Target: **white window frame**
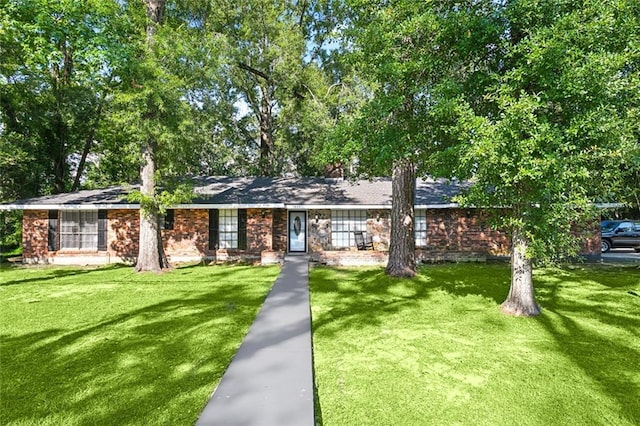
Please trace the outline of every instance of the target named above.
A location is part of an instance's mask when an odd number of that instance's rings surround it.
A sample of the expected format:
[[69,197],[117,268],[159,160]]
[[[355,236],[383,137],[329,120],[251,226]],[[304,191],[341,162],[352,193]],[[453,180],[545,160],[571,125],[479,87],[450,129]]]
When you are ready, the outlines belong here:
[[60,219],[60,229],[59,233],[60,243],[60,250],[98,251],[98,210],[61,210]]
[[367,224],[367,209],[356,209],[352,210],[331,210],[331,224],[332,246],[335,248],[343,248],[354,247],[356,246],[354,234],[355,231],[363,231],[366,236]]
[[427,218],[426,209],[416,209],[414,213],[414,227],[415,247],[427,247]]
[[218,226],[218,241],[220,249],[238,249],[238,209],[219,209]]

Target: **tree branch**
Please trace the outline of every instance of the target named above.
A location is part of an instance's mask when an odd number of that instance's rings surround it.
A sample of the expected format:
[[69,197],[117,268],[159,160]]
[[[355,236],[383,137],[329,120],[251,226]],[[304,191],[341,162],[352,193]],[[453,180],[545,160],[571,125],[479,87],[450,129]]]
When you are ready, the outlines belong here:
[[304,0],[302,4],[302,8],[300,14],[299,22],[298,24],[300,28],[302,28],[304,21],[304,16],[306,12],[307,2],[308,1]]
[[270,82],[270,77],[265,73],[242,62],[238,62],[238,65],[240,68],[245,70],[256,76],[258,76],[264,79],[265,81]]
[[86,159],[90,151],[93,144],[94,136],[100,120],[102,112],[103,106],[103,101],[100,102],[95,113],[94,121],[85,140],[85,143],[83,151],[72,187],[70,192],[75,192],[79,190],[81,177],[86,163]]

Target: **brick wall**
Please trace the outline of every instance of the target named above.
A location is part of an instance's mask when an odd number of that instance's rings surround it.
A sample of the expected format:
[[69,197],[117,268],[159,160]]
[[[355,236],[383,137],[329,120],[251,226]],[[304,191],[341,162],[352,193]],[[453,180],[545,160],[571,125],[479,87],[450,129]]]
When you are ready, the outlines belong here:
[[139,223],[138,210],[121,210],[108,210],[107,215],[107,252],[81,250],[79,251],[66,250],[52,252],[48,251],[48,210],[25,210],[23,218],[23,256],[27,262],[48,262],[64,264],[108,263],[111,256],[119,257],[114,261],[133,261],[137,255],[138,247]]
[[504,232],[490,230],[485,218],[481,216],[477,209],[428,209],[426,213],[427,217],[427,246],[422,250],[443,251],[478,252],[494,255],[506,255],[509,251],[509,239]]
[[[213,257],[220,261],[244,258],[258,259],[262,256],[279,260],[280,254],[287,251],[287,211],[283,209],[247,209],[247,251],[219,250],[215,252],[208,250],[208,209],[175,209],[174,229],[163,231],[163,241],[167,254],[176,258],[194,258]],[[491,230],[477,209],[428,209],[427,214],[427,247],[417,247],[417,258],[423,260],[481,260],[489,255],[507,256],[509,252],[509,240],[505,233]],[[357,252],[355,248],[333,251],[331,245],[331,210],[308,210],[309,250],[314,260],[329,264],[385,263],[390,231],[389,210],[369,210],[367,214],[367,233],[373,237],[376,252]],[[83,258],[112,258],[106,261],[134,261],[138,253],[139,227],[139,210],[118,209],[107,211],[107,252],[81,252]],[[45,262],[55,258],[66,258],[71,260],[78,255],[71,252],[48,252],[48,210],[25,210],[23,218],[23,249],[25,258]],[[583,237],[582,254],[600,255],[600,240],[599,223],[595,221],[575,230]]]
[[48,255],[48,211],[44,210],[25,210],[23,216],[23,231],[22,235],[23,255],[24,259],[45,260]]
[[286,209],[274,209],[273,212],[273,225],[272,248],[275,251],[281,251],[286,252],[288,248],[287,245],[287,227],[288,215]]
[[29,261],[39,261],[46,262],[55,260],[61,263],[71,263],[74,257],[83,259],[80,263],[91,263],[86,259],[93,258],[106,258],[98,261],[103,264],[109,256],[114,256],[131,261],[137,257],[139,232],[139,210],[126,210],[108,210],[107,215],[107,252],[89,251],[76,252],[67,250],[54,252],[48,252],[48,210],[25,210],[23,218],[23,257]]
[[138,254],[139,232],[139,210],[123,209],[107,210],[107,250],[110,255],[122,258],[124,260],[133,262]]
[[[509,241],[504,233],[492,231],[475,210],[445,209],[429,209],[427,215],[427,250],[473,252],[483,252],[495,255],[499,255],[507,253],[509,249]],[[309,210],[309,252],[315,252],[336,250],[331,245],[331,210]],[[386,209],[367,210],[366,233],[372,237],[376,251],[388,251],[391,227],[390,210]],[[354,247],[343,250],[353,251]]]
[[168,256],[176,256],[183,257],[187,256],[199,257],[203,257],[209,254],[208,246],[209,236],[208,226],[209,222],[208,209],[174,209],[174,225],[172,230],[162,230],[163,244],[165,252]]
[[273,241],[273,237],[272,232],[274,220],[274,214],[272,209],[247,209],[247,252],[253,254],[259,254],[263,251],[272,249]]
[[221,261],[238,260],[244,256],[254,258],[265,250],[271,250],[272,240],[273,211],[269,209],[247,209],[247,250],[225,249],[209,250],[209,216],[208,209],[174,209],[174,226],[172,230],[162,230],[165,253],[171,258],[186,258],[191,257],[196,258],[211,257]]

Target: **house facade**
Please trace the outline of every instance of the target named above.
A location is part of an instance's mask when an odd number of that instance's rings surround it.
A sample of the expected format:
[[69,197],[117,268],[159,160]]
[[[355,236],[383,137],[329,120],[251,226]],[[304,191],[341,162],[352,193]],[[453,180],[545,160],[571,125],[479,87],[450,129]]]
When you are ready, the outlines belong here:
[[[227,261],[240,260],[264,263],[279,263],[287,253],[308,254],[313,261],[335,265],[386,264],[390,234],[391,180],[384,178],[354,182],[337,179],[311,178],[250,178],[205,177],[194,179],[195,200],[168,209],[162,221],[162,241],[170,262],[197,261]],[[104,189],[42,197],[1,205],[1,209],[23,209],[23,260],[28,263],[76,264],[134,263],[138,252],[139,228],[139,205],[128,203],[125,196],[134,188],[113,187]],[[507,256],[509,247],[509,239],[504,233],[489,229],[482,210],[461,208],[450,200],[464,188],[464,183],[441,180],[416,180],[415,225],[416,258],[420,261],[459,260],[482,260],[492,256]],[[583,251],[585,255],[599,255],[600,243],[598,230],[585,240]],[[355,233],[362,233],[374,249],[358,250]]]

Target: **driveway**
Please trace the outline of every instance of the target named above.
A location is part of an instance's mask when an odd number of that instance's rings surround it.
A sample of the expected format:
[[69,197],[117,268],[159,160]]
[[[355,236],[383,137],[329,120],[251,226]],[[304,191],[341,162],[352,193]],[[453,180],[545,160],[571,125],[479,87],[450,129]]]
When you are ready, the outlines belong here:
[[607,262],[640,262],[640,253],[636,252],[631,248],[613,248],[608,253],[601,253],[602,261]]

